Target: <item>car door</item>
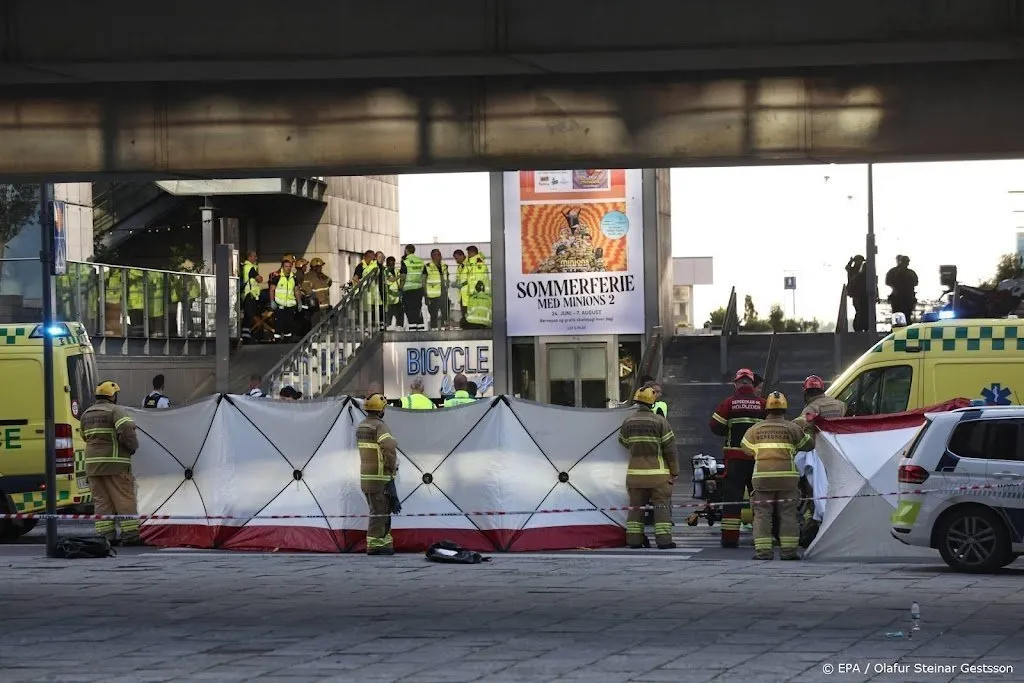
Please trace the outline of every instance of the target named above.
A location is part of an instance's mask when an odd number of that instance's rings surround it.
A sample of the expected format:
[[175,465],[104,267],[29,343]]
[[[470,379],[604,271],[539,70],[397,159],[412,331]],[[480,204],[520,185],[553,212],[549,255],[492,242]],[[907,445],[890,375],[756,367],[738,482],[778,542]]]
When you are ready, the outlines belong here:
[[987,461],[987,478],[990,485],[997,487],[993,492],[993,507],[998,507],[1009,527],[1012,543],[1017,544],[1024,542],[1024,419],[1016,418],[998,418],[981,421],[990,424],[988,436],[986,440]]

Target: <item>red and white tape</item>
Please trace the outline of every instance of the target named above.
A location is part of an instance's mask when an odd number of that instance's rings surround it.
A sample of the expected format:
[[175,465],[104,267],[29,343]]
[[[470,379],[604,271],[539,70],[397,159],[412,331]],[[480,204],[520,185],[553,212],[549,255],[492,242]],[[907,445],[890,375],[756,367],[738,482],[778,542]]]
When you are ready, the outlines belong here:
[[[228,520],[248,522],[252,520],[337,519],[362,519],[378,517],[465,517],[526,516],[540,514],[557,514],[599,512],[648,511],[656,509],[681,509],[700,510],[711,508],[725,507],[737,503],[719,503],[696,502],[687,504],[674,504],[659,506],[626,506],[571,508],[558,508],[512,511],[473,511],[422,513],[398,513],[387,515],[361,514],[243,515],[127,515],[20,513],[0,514],[0,519],[45,519],[97,521],[102,520],[124,520],[135,519],[143,521],[179,520],[190,521]],[[968,485],[950,488],[924,489],[908,489],[900,491],[827,496],[776,499],[758,504],[764,504],[788,502],[803,502],[903,495],[922,495],[936,493],[959,493],[1000,489],[1024,486],[1024,481],[1005,484]]]

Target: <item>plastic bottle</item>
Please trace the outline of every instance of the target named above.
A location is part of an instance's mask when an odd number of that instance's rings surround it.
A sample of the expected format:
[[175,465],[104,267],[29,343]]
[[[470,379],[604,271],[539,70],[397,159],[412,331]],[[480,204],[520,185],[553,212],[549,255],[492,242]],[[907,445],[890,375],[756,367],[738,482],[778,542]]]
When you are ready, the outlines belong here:
[[912,631],[915,632],[920,631],[920,607],[917,601],[913,601],[911,607],[911,611]]

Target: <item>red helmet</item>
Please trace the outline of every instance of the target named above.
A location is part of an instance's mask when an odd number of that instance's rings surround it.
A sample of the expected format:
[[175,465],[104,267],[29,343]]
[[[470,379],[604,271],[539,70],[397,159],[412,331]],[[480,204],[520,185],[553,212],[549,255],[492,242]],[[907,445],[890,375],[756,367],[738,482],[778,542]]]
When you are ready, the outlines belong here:
[[803,383],[803,389],[805,392],[812,389],[817,389],[824,390],[825,384],[822,378],[816,375],[811,375],[806,378]]
[[733,382],[738,382],[742,380],[742,379],[746,379],[753,383],[755,382],[755,375],[751,369],[743,368],[738,370],[734,378]]

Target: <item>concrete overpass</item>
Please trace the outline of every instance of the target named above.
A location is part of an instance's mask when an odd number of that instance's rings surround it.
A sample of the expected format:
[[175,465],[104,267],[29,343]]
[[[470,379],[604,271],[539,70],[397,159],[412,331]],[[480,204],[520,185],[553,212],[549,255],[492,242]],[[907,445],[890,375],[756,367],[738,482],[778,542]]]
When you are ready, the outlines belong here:
[[656,0],[592,0],[583,6],[528,0],[467,0],[286,3],[282,0],[152,3],[57,0],[0,0],[0,178],[85,179],[99,176],[216,177],[284,175],[298,171],[328,174],[609,165],[624,167],[1024,156],[1024,69],[1020,60],[1024,10],[1019,0],[868,0],[844,5],[806,0],[722,0],[714,4]]

